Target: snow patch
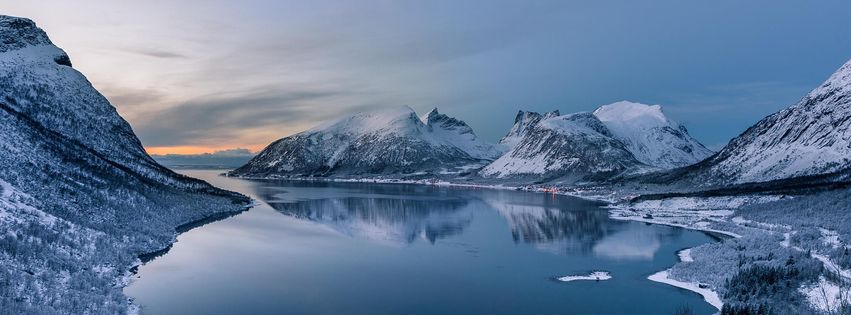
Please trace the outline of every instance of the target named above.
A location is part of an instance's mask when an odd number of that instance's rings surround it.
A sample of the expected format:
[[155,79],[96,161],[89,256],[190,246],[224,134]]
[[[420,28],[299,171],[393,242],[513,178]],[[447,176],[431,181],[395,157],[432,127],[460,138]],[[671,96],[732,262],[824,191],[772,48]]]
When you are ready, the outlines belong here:
[[700,294],[704,299],[708,303],[719,310],[723,307],[723,303],[716,292],[703,285],[697,283],[685,282],[680,281],[669,278],[669,270],[664,270],[649,276],[649,280],[666,284],[694,292]]
[[822,276],[817,283],[799,288],[799,290],[806,298],[809,303],[818,310],[830,313],[839,310],[843,303],[851,303],[851,292],[849,292],[849,288],[843,288],[836,284],[827,280]]
[[681,262],[693,262],[694,260],[692,256],[691,255],[691,248],[687,248],[682,250],[677,253],[678,257]]
[[586,275],[571,275],[557,278],[557,280],[564,282],[587,280],[597,281],[608,280],[612,278],[609,272],[603,271],[596,271]]

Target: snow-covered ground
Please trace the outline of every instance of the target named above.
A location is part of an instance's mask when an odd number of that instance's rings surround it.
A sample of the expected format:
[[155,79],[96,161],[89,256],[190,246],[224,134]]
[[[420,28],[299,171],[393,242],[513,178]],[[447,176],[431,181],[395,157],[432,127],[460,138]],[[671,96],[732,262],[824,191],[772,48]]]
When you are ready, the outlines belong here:
[[649,207],[645,204],[632,205],[618,204],[611,206],[610,210],[611,218],[619,220],[627,220],[672,226],[685,228],[721,234],[733,237],[741,237],[737,233],[730,231],[712,228],[712,223],[723,222],[728,218],[733,215],[733,211],[729,209],[709,209],[701,210],[667,206]]
[[[773,196],[754,196],[699,198],[671,198],[663,200],[644,201],[631,204],[616,204],[611,207],[610,213],[613,218],[674,226],[723,234],[737,238],[747,235],[766,235],[765,239],[780,239],[778,246],[792,249],[800,253],[809,253],[809,257],[821,264],[828,273],[837,276],[829,279],[822,275],[816,282],[804,281],[798,291],[815,310],[828,313],[834,312],[844,303],[851,303],[851,270],[844,268],[825,251],[841,251],[849,246],[843,243],[842,234],[835,230],[821,227],[808,229],[815,230],[802,237],[799,229],[807,229],[808,223],[793,223],[797,220],[784,221],[787,212],[776,206],[763,206],[768,209],[777,208],[777,213],[768,215],[762,208],[748,212],[740,213],[740,209],[752,209],[752,206],[773,205],[777,202],[790,203],[785,207],[797,208],[809,201],[796,198],[810,198],[810,200],[834,200],[828,196],[796,197],[775,195]],[[650,280],[661,282],[679,287],[699,293],[710,303],[719,308],[723,305],[716,290],[710,285],[687,281],[672,276],[669,269],[650,276]],[[705,253],[696,258],[692,255],[692,249],[685,249],[677,253],[681,264],[699,263],[693,267],[680,268],[678,275],[684,274],[683,270],[700,273],[701,268],[712,268],[699,260],[707,258]],[[823,215],[831,216],[830,212],[825,213],[821,208],[807,214],[816,216]],[[769,223],[755,220],[752,213],[760,214],[755,218],[768,218]],[[772,251],[769,244],[755,246],[765,246],[763,250]],[[829,202],[827,204],[842,209],[841,204],[837,205]],[[770,219],[780,215],[780,220]],[[764,244],[758,241],[750,244]],[[842,218],[833,218],[841,222]]]
[[799,290],[806,298],[808,302],[818,310],[828,313],[839,309],[842,303],[851,303],[851,292],[848,287],[843,288],[833,282],[829,281],[824,277],[820,277],[819,282],[814,284],[802,287]]
[[708,288],[702,288],[700,284],[679,281],[668,277],[668,269],[654,274],[648,277],[649,280],[662,283],[695,292],[703,296],[704,300],[719,310],[721,310],[723,303],[716,292]]
[[680,250],[677,254],[681,262],[693,262],[694,260],[692,256],[691,255],[691,248]]

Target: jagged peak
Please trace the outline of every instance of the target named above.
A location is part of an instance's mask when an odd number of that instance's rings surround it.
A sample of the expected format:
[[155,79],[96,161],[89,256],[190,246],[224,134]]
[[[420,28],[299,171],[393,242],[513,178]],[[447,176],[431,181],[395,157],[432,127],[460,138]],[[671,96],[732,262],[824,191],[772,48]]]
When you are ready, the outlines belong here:
[[546,119],[554,117],[562,116],[561,115],[559,110],[554,110],[549,112],[548,112],[544,114],[543,118]]
[[0,15],[0,53],[12,53],[21,51],[27,49],[34,48],[35,50],[23,52],[18,55],[18,60],[35,60],[40,61],[47,60],[51,60],[60,65],[71,67],[72,65],[69,57],[64,51],[53,45],[46,33],[35,24],[32,20],[25,18],[2,15]]
[[421,117],[421,121],[422,121],[428,125],[430,121],[434,121],[436,119],[441,116],[447,116],[445,115],[440,114],[437,107],[434,107],[434,108]]
[[4,52],[21,49],[29,46],[46,45],[53,45],[45,32],[36,25],[32,20],[25,18],[4,15],[0,15],[0,52]]
[[515,124],[519,123],[523,121],[527,121],[531,118],[540,118],[543,116],[542,115],[536,112],[527,111],[519,110],[515,118]]

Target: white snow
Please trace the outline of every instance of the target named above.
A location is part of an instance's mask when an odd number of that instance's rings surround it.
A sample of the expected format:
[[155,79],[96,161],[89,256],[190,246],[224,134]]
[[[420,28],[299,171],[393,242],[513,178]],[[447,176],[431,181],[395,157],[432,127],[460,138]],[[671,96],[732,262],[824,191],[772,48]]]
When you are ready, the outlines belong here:
[[596,271],[586,275],[572,275],[556,278],[560,281],[567,282],[585,280],[599,281],[612,279],[612,277],[609,272],[601,271]]
[[837,231],[825,229],[823,228],[819,228],[821,234],[824,242],[825,244],[830,246],[834,248],[838,248],[842,246],[842,244],[839,239],[839,235]]
[[849,288],[843,288],[832,282],[827,280],[822,275],[817,283],[799,288],[799,290],[806,298],[809,303],[818,310],[830,313],[838,311],[843,301],[847,303],[851,303],[851,292],[849,292]]
[[851,100],[851,61],[849,61],[820,86],[814,89],[797,104],[769,116],[759,122],[723,149],[720,160],[712,166],[710,174],[719,173],[737,183],[766,181],[801,176],[828,173],[844,169],[851,161]]
[[851,282],[851,270],[844,269],[836,263],[831,260],[828,256],[814,252],[812,252],[811,255],[812,257],[817,259],[822,262],[824,266],[828,271],[833,272]]
[[526,174],[542,174],[567,169],[574,165],[582,164],[581,154],[566,154],[553,148],[543,147],[544,137],[550,137],[549,131],[566,136],[566,143],[581,142],[588,147],[597,147],[604,154],[611,154],[616,161],[608,161],[604,159],[592,159],[596,165],[585,165],[593,170],[597,166],[601,172],[613,170],[611,164],[641,165],[632,167],[631,172],[644,172],[652,170],[666,169],[693,164],[713,154],[689,135],[683,127],[665,117],[659,105],[647,105],[624,101],[602,106],[592,113],[578,113],[559,115],[555,112],[543,116],[536,113],[519,113],[511,130],[499,143],[510,148],[505,154],[482,170],[481,174],[486,176],[501,177]]
[[723,303],[717,293],[710,289],[706,288],[700,288],[699,284],[695,283],[684,282],[672,279],[668,277],[668,270],[664,270],[649,276],[649,280],[666,284],[691,291],[695,292],[701,295],[707,303],[708,303],[719,310],[721,310]]
[[425,122],[431,127],[431,132],[439,139],[448,144],[458,148],[465,152],[472,157],[477,159],[492,160],[499,157],[504,152],[492,144],[486,142],[477,137],[471,128],[465,124],[462,126],[445,126],[439,121],[430,121],[429,117],[448,117],[439,113],[437,108],[435,108],[427,114]]
[[699,162],[713,153],[682,130],[680,125],[665,116],[660,105],[648,105],[626,101],[622,101],[602,106],[592,113],[610,130],[617,139],[621,140],[639,161],[648,165],[665,169],[688,165]]
[[694,260],[692,256],[691,255],[691,248],[687,248],[682,250],[677,253],[679,258],[681,262],[693,262]]
[[[518,141],[513,148],[481,170],[480,175],[502,178],[515,175],[540,174],[565,170],[582,163],[581,153],[573,154],[561,154],[554,148],[545,146],[546,140],[539,137],[547,137],[551,135],[538,132],[531,133],[527,130],[522,133],[524,141]],[[599,123],[594,117],[585,113],[576,113],[559,116],[545,115],[535,126],[526,126],[526,130],[534,127],[538,130],[546,130],[570,137],[572,141],[582,141],[592,145],[605,146],[610,138],[594,127]],[[603,165],[590,166],[601,172],[610,171],[611,167]],[[610,148],[601,146],[600,151],[604,152]]]

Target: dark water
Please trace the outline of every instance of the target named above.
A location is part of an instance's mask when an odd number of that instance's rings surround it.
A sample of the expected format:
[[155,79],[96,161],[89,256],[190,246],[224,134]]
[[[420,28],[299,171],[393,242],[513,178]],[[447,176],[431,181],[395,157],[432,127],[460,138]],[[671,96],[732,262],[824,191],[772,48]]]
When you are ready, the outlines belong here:
[[[450,188],[410,185],[250,181],[215,176],[222,171],[187,170],[183,173],[206,180],[220,187],[241,192],[261,201],[261,205],[239,215],[186,232],[169,252],[139,268],[138,279],[124,290],[140,304],[145,314],[669,314],[686,305],[698,314],[710,314],[716,311],[696,294],[647,280],[646,276],[674,265],[677,250],[713,241],[703,233],[662,226],[612,220],[597,203],[570,197],[500,190]],[[586,273],[593,270],[606,270],[614,277],[607,281],[557,282],[553,277]]]

